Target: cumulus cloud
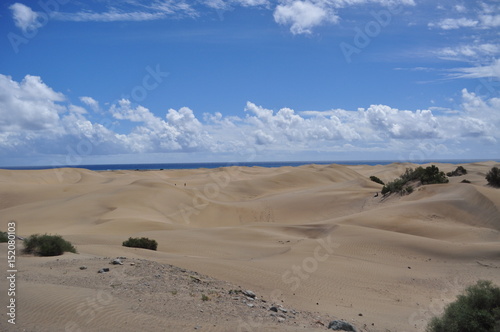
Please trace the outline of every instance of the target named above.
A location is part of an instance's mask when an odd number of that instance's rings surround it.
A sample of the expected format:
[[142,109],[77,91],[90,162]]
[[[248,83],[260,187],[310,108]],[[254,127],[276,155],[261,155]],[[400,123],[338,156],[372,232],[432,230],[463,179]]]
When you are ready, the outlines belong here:
[[12,12],[15,25],[23,31],[34,30],[41,26],[41,24],[38,20],[39,14],[35,12],[29,7],[23,4],[19,3],[13,3],[9,8]]
[[148,109],[140,105],[134,108],[129,100],[123,99],[109,109],[113,117],[120,120],[126,120],[143,123],[134,128],[130,134],[124,135],[120,135],[120,139],[135,152],[147,152],[176,151],[180,150],[187,151],[195,150],[199,148],[209,148],[210,137],[204,130],[198,119],[194,116],[193,111],[186,107],[182,108],[178,111],[170,109],[166,115],[166,121],[156,116]]
[[277,6],[274,12],[274,19],[279,24],[286,25],[290,25],[290,31],[294,34],[298,34],[311,33],[313,28],[318,26],[326,22],[330,22],[334,23],[338,22],[339,18],[332,10],[321,4],[314,3],[309,1],[303,1],[297,0],[282,4]]
[[15,81],[9,76],[0,75],[0,129],[9,131],[22,130],[28,130],[33,131],[54,129],[57,125],[60,118],[59,113],[65,109],[58,103],[64,101],[65,97],[60,93],[56,92],[45,84],[40,77],[28,75],[19,83]]
[[384,105],[372,105],[367,109],[365,113],[369,123],[373,129],[380,133],[380,135],[386,135],[391,138],[406,139],[422,139],[439,138],[440,134],[440,125],[438,119],[434,116],[430,110],[418,110],[414,112],[410,111],[394,109]]

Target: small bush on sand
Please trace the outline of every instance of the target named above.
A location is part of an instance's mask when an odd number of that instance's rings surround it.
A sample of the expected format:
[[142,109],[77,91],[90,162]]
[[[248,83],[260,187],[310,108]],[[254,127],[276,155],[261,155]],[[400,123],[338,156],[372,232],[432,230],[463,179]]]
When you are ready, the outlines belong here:
[[370,180],[372,180],[374,182],[378,183],[382,185],[385,185],[385,183],[379,178],[375,176],[370,176]]
[[124,241],[122,245],[128,247],[142,248],[152,250],[157,250],[158,243],[154,240],[149,239],[144,237],[140,238],[134,238],[130,237],[127,241]]
[[488,184],[494,187],[500,187],[500,170],[498,167],[494,167],[487,173],[486,178],[487,182],[488,180]]
[[467,174],[467,170],[462,166],[458,166],[454,171],[450,172],[449,171],[446,175],[449,177],[457,176],[461,176]]
[[32,235],[24,240],[24,252],[26,253],[38,255],[43,256],[54,256],[61,255],[65,252],[69,252],[76,253],[76,248],[69,242],[65,240],[59,235],[46,235],[48,234],[40,235],[36,234]]
[[434,317],[427,327],[427,332],[474,332],[478,331],[487,332],[496,332],[500,331],[500,288],[493,285],[491,281],[480,280],[474,285],[467,288],[464,295],[459,295],[456,301],[447,306],[442,317]]
[[0,243],[8,242],[8,236],[7,232],[4,232],[0,231]]
[[449,181],[444,172],[440,171],[439,168],[434,165],[425,168],[421,167],[417,167],[416,169],[410,168],[406,169],[405,173],[395,180],[386,184],[381,191],[383,195],[398,192],[404,194],[413,192],[413,188],[407,190],[408,186],[406,186],[409,182],[419,181],[422,185],[431,184],[447,183]]

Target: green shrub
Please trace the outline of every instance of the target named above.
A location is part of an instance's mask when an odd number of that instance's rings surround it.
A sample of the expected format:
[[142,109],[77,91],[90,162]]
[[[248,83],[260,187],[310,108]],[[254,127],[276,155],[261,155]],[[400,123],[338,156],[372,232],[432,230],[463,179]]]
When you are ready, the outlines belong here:
[[0,243],[8,242],[8,236],[7,232],[4,232],[0,231]]
[[434,317],[427,326],[427,332],[474,332],[478,331],[485,332],[496,332],[500,331],[500,288],[494,285],[489,281],[480,280],[474,285],[467,288],[464,295],[459,295],[456,301],[447,306],[442,317]]
[[425,168],[419,178],[422,184],[433,184],[448,183],[449,181],[446,176],[444,172],[440,171],[438,167],[434,165]]
[[458,166],[453,172],[448,172],[446,175],[449,177],[457,176],[461,176],[467,174],[467,170],[462,166]]
[[48,234],[40,235],[36,234],[24,239],[24,252],[27,253],[43,256],[54,256],[61,255],[65,252],[70,252],[77,253],[76,248],[69,242],[65,240],[59,235],[46,235]]
[[413,187],[408,190],[408,186],[406,186],[407,183],[415,181],[420,181],[421,184],[427,184],[448,183],[448,180],[444,172],[438,170],[440,169],[434,165],[425,168],[421,167],[417,167],[416,169],[409,168],[397,179],[384,185],[382,190],[382,194],[385,195],[390,193],[401,192],[402,194],[406,193],[410,194],[413,190]]
[[494,187],[500,187],[500,170],[498,167],[494,167],[487,173],[486,178],[487,182],[488,180],[488,184]]
[[375,176],[370,176],[370,180],[372,180],[374,182],[378,183],[382,185],[386,185],[385,184],[382,180]]
[[413,186],[409,185],[405,188],[406,193],[409,194],[413,193],[414,189]]
[[149,239],[144,237],[140,238],[134,238],[130,237],[128,240],[123,242],[122,245],[128,247],[142,248],[152,250],[157,250],[158,243],[154,240]]

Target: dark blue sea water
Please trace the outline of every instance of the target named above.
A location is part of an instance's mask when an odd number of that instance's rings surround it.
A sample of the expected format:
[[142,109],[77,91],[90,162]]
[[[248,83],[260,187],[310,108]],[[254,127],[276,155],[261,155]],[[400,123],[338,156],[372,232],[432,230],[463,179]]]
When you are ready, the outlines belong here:
[[[220,168],[218,167],[239,166],[254,167],[252,166],[265,167],[300,166],[310,164],[320,164],[324,165],[329,164],[352,165],[384,165],[401,161],[389,160],[382,161],[293,161],[271,162],[221,162],[199,163],[161,163],[139,164],[110,164],[88,165],[81,165],[63,166],[65,167],[82,168],[96,171],[115,170],[156,170],[179,169]],[[432,163],[443,163],[462,164],[482,161],[484,160],[430,160],[418,162],[419,164]],[[23,167],[0,167],[4,169],[19,170],[26,170],[47,169],[58,168],[62,166],[28,166]]]

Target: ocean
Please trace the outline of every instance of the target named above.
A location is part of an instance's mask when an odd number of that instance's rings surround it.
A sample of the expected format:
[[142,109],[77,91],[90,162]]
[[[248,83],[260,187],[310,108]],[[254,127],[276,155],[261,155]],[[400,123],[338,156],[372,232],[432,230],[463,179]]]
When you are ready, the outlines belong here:
[[[32,166],[10,167],[0,167],[0,169],[21,170],[31,170],[50,169],[63,167],[80,168],[96,171],[119,170],[157,170],[180,169],[218,168],[232,166],[242,166],[251,167],[255,166],[262,167],[273,167],[292,166],[292,167],[310,164],[317,164],[326,165],[330,164],[351,165],[384,165],[403,161],[393,160],[382,160],[380,161],[288,161],[266,162],[216,162],[194,163],[157,163],[135,164],[109,164],[87,165]],[[435,163],[442,163],[461,164],[484,161],[485,160],[429,160],[417,162],[418,164]]]

